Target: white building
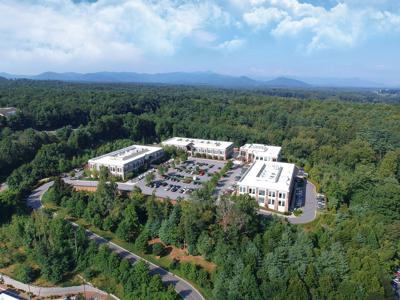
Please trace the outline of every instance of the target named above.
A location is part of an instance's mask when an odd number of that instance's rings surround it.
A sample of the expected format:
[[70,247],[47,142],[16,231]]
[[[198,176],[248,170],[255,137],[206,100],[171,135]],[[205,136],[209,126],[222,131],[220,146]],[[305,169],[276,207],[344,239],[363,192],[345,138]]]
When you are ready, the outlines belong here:
[[294,164],[275,162],[262,161],[258,160],[252,164],[252,165],[242,177],[238,183],[238,194],[248,194],[256,199],[259,205],[267,208],[281,212],[288,212],[291,199],[294,182],[297,170]]
[[232,142],[217,141],[213,140],[198,139],[178,137],[174,137],[162,142],[162,146],[173,146],[179,149],[186,151],[191,155],[196,156],[200,156],[209,158],[225,160],[231,157],[233,153],[234,146]]
[[259,160],[264,161],[280,161],[281,147],[277,146],[272,146],[260,144],[246,144],[240,148],[239,158],[247,162],[251,162]]
[[0,300],[19,300],[24,299],[8,291],[0,291]]
[[161,158],[165,152],[159,147],[137,145],[133,145],[92,159],[88,161],[89,168],[99,170],[101,166],[107,167],[110,173],[116,176],[119,176],[125,179],[127,174],[136,170],[147,163],[150,163]]

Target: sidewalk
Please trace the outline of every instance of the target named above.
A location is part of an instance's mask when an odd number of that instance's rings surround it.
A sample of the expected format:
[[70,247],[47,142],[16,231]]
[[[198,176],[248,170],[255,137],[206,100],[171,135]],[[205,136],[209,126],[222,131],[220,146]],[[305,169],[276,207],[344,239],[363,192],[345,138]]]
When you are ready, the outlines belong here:
[[106,299],[109,295],[109,294],[90,285],[84,284],[86,285],[67,287],[41,287],[27,284],[20,282],[0,273],[0,283],[4,283],[2,284],[12,286],[17,290],[21,290],[29,294],[33,294],[39,297],[46,297],[61,296],[81,294],[89,293],[92,294],[96,294],[97,297],[102,297],[99,299]]

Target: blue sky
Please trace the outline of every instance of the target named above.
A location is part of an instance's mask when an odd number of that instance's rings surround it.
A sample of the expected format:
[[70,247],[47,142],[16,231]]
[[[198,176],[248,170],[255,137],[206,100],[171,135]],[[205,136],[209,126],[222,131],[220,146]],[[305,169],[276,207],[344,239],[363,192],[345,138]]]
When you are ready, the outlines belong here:
[[47,71],[67,72],[124,71],[148,72],[193,71],[212,71],[225,74],[244,75],[259,78],[268,78],[277,76],[310,77],[362,78],[383,83],[400,85],[400,1],[396,0],[235,0],[205,1],[195,0],[101,0],[96,1],[46,0],[0,0],[0,71],[21,74],[31,74]]

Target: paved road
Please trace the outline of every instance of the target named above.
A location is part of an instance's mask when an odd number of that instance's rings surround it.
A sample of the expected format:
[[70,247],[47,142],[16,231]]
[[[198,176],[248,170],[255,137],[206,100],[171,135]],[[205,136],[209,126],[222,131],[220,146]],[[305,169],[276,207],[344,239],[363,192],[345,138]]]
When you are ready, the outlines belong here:
[[292,216],[284,216],[284,215],[262,210],[259,211],[259,215],[260,214],[268,217],[274,214],[281,217],[285,217],[290,223],[295,224],[304,224],[312,222],[316,217],[317,205],[317,201],[316,197],[317,195],[315,186],[309,181],[306,182],[305,197],[305,204],[301,208],[303,212],[300,216],[296,217],[291,215]]
[[[193,287],[190,283],[178,276],[173,274],[162,268],[129,251],[103,238],[88,230],[86,230],[88,237],[93,240],[98,244],[104,244],[108,246],[111,250],[118,254],[122,257],[127,258],[131,263],[135,263],[137,260],[141,259],[145,261],[149,264],[151,274],[159,274],[161,278],[164,283],[174,285],[175,290],[183,299],[192,300],[205,300],[204,298],[197,289]],[[28,206],[34,209],[38,209],[42,207],[41,203],[41,199],[43,195],[51,186],[53,183],[52,181],[41,186],[34,190],[28,198]],[[72,222],[73,226],[80,226],[77,224]]]
[[106,296],[109,294],[96,288],[90,285],[86,285],[67,287],[40,287],[23,283],[13,279],[5,275],[0,274],[0,279],[2,279],[3,283],[7,285],[10,285],[17,289],[22,290],[28,293],[33,293],[33,294],[41,297],[62,296],[87,292],[91,292]]

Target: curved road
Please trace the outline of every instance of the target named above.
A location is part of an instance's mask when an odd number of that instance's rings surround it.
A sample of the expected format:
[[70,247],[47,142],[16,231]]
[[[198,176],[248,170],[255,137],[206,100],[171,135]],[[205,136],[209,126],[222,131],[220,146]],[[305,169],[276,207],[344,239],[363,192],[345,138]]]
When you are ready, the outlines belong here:
[[[134,263],[139,260],[145,260],[149,265],[151,275],[159,274],[164,284],[171,284],[174,286],[175,290],[183,299],[192,300],[205,300],[198,290],[185,280],[178,276],[173,274],[162,268],[131,252],[115,244],[88,230],[86,230],[87,236],[98,244],[105,244],[114,252],[127,259],[132,263]],[[49,182],[35,189],[27,199],[27,205],[34,209],[38,209],[42,208],[41,199],[43,195],[53,184],[53,182]],[[71,222],[73,226],[78,227],[78,224]]]

